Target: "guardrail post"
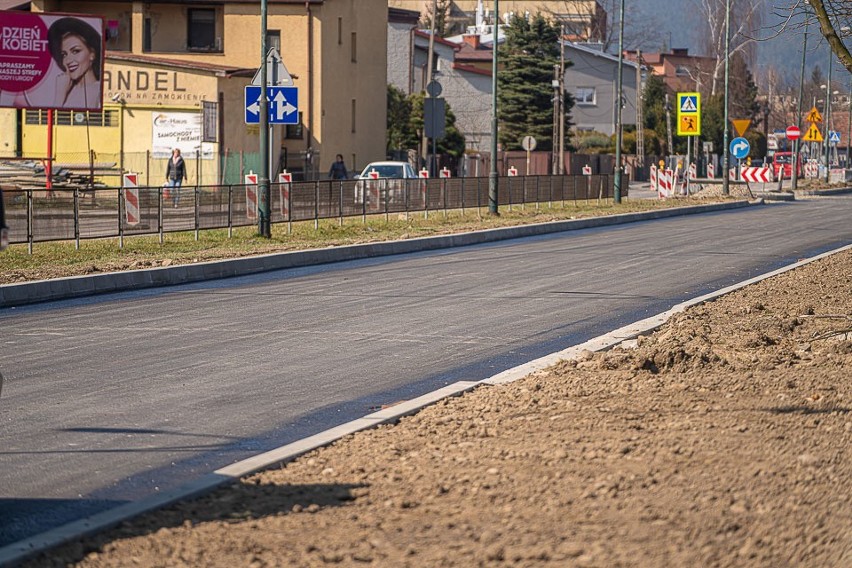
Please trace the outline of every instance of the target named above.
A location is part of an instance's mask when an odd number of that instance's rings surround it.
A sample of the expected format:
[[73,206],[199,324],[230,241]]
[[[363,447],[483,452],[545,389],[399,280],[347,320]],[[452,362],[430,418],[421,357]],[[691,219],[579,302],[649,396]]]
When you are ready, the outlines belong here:
[[232,226],[233,221],[232,200],[232,194],[233,186],[228,183],[227,190],[228,207],[227,210],[228,234],[228,238],[232,238],[233,224]]
[[200,213],[199,209],[200,205],[200,194],[199,187],[200,186],[196,185],[193,190],[194,194],[194,226],[195,240],[198,241],[199,239],[199,219]]
[[463,176],[460,180],[461,203],[462,218],[463,216],[464,218],[465,210],[465,179]]
[[27,230],[28,252],[31,256],[33,253],[33,205],[33,190],[28,188],[27,193]]
[[79,188],[75,187],[73,191],[74,222],[75,246],[75,250],[80,250],[79,217]]
[[344,182],[340,180],[339,185],[339,226],[343,227],[343,221],[344,215],[343,211],[344,205],[343,197],[344,189]]
[[314,227],[316,231],[318,229],[319,209],[319,180],[315,181],[314,204]]
[[[122,220],[122,216],[124,205],[124,195],[125,189],[121,186],[118,190],[118,198],[117,196],[118,204],[117,210],[118,212],[118,226],[119,248],[123,250],[124,238],[124,230]],[[93,188],[93,192],[95,191]]]
[[162,245],[164,244],[164,226],[163,189],[163,185],[158,185],[158,224],[159,244]]

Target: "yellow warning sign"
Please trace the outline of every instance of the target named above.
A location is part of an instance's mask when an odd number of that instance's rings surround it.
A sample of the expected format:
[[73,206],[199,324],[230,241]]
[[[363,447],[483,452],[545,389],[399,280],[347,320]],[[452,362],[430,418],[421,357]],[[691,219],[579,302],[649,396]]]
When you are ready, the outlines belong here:
[[749,119],[732,119],[731,121],[738,136],[742,137],[750,125],[752,121]]
[[678,130],[678,135],[682,136],[687,135],[697,135],[699,132],[699,120],[697,115],[681,115]]
[[811,123],[823,123],[823,118],[815,106],[809,112],[805,120]]
[[824,140],[822,135],[818,127],[813,123],[811,123],[806,133],[802,138],[803,141],[810,142],[821,142]]

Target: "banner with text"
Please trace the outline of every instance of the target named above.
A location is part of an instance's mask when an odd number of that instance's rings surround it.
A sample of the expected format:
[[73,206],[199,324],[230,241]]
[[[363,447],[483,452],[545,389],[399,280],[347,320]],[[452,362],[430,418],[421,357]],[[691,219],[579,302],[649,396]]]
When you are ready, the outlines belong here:
[[208,145],[202,144],[202,114],[195,112],[154,112],[152,116],[152,157],[157,158],[169,158],[172,154],[172,150],[176,148],[180,150],[185,159],[195,158],[196,151],[201,150],[201,158],[208,159],[213,159],[213,148]]

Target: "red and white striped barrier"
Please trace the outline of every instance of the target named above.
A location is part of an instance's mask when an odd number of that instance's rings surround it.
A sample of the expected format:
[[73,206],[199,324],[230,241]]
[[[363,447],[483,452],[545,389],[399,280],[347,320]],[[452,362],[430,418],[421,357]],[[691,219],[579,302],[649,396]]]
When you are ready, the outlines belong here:
[[815,178],[819,177],[819,163],[815,160],[808,160],[804,165],[804,174],[805,178]]
[[133,226],[139,224],[140,220],[139,192],[138,189],[138,174],[134,173],[124,173],[123,178],[124,195],[126,224]]
[[508,169],[508,176],[513,177],[517,177],[518,175],[518,170],[514,167],[513,166]]
[[422,179],[428,179],[429,177],[429,171],[424,166],[418,173],[418,177]]
[[246,217],[251,220],[257,219],[258,211],[258,198],[257,191],[258,175],[251,172],[244,175],[244,183],[246,187]]
[[290,191],[292,180],[292,174],[285,169],[279,173],[279,177],[278,181],[280,185],[281,215],[286,220],[290,220]]
[[707,176],[710,180],[715,178],[715,168],[714,164],[708,164],[707,167]]
[[446,179],[451,177],[451,173],[449,169],[445,167],[440,170],[439,175],[440,173],[440,178],[442,178]]
[[767,167],[746,167],[741,170],[741,175],[742,179],[749,182],[764,183],[769,183],[774,181],[774,177],[771,168]]
[[675,172],[670,169],[658,171],[658,195],[660,198],[664,198],[672,196],[675,177]]
[[656,165],[650,165],[650,185],[652,191],[658,191],[658,171]]

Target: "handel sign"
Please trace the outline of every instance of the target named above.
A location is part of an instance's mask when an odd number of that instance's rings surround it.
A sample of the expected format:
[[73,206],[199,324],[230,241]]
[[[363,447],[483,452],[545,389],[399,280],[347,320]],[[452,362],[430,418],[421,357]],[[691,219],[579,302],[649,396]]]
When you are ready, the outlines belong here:
[[2,11],[0,19],[0,107],[43,109],[59,108],[79,110],[98,110],[102,108],[102,82],[104,55],[103,18],[95,16]]

